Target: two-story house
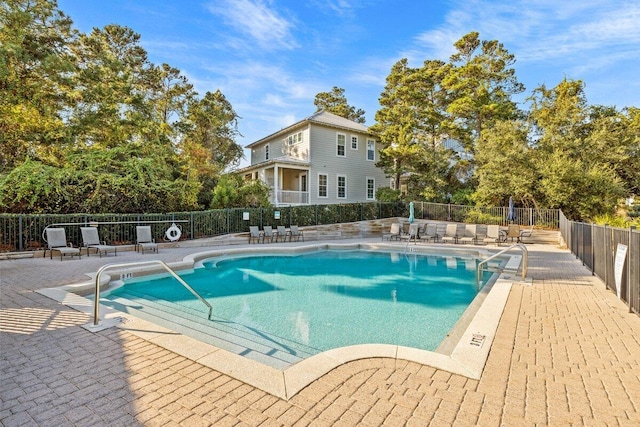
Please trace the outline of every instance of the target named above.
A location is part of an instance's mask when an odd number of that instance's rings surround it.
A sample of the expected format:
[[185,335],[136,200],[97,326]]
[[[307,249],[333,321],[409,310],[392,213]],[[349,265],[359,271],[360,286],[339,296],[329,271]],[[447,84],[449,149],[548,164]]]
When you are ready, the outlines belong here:
[[327,112],[321,111],[294,124],[246,146],[251,150],[251,165],[238,171],[248,179],[258,179],[266,183],[271,189],[271,201],[275,206],[309,204],[329,204],[374,201],[377,188],[389,186],[389,180],[381,169],[377,168],[375,164],[379,160],[378,145],[366,126]]

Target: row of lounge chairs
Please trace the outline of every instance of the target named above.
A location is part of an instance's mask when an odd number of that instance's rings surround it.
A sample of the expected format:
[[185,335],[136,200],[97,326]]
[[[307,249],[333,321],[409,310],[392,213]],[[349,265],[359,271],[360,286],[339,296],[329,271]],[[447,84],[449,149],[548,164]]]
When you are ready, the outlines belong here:
[[[44,253],[46,257],[46,250],[50,251],[51,260],[54,252],[58,252],[62,261],[64,256],[68,256],[81,258],[81,248],[73,247],[67,240],[64,228],[55,228],[46,228],[47,242],[47,248]],[[85,248],[87,256],[90,256],[92,250],[96,252],[101,258],[104,253],[105,257],[109,252],[113,252],[115,257],[117,254],[117,246],[107,245],[105,241],[100,241],[97,228],[93,227],[80,227],[83,241],[83,248]],[[136,251],[140,251],[144,254],[145,250],[157,253],[158,247],[153,238],[152,239],[151,226],[137,226],[136,231],[137,237],[135,247]]]
[[278,242],[280,241],[285,242],[288,238],[290,242],[294,239],[298,242],[301,238],[304,242],[304,236],[302,230],[299,229],[297,225],[293,225],[288,229],[284,226],[279,226],[275,229],[270,226],[265,226],[261,231],[258,226],[250,226],[249,243],[265,243],[268,238],[270,242]]
[[417,242],[420,241],[432,242],[455,243],[487,244],[492,243],[499,245],[509,239],[521,242],[524,237],[531,237],[533,233],[533,226],[528,230],[521,230],[519,225],[510,224],[506,230],[501,229],[500,225],[485,225],[469,224],[447,223],[427,223],[422,224],[416,223],[410,224],[407,232],[402,232],[402,225],[399,223],[392,223],[389,232],[383,234],[382,239],[393,240],[405,240]]

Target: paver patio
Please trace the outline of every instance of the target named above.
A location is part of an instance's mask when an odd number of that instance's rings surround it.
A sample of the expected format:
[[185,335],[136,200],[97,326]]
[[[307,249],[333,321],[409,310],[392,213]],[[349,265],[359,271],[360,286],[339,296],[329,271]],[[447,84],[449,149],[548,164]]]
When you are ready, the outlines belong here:
[[0,423],[4,426],[178,426],[306,426],[320,426],[531,425],[640,425],[640,317],[629,313],[625,305],[567,251],[548,245],[528,244],[531,286],[513,285],[481,380],[473,380],[415,363],[383,359],[368,359],[347,363],[324,375],[287,402],[114,327],[94,334],[80,327],[92,319],[37,293],[37,289],[86,280],[84,273],[94,272],[105,263],[155,259],[173,262],[203,248],[160,249],[159,254],[147,255],[119,251],[117,258],[84,257],[80,260],[21,259],[0,261]]

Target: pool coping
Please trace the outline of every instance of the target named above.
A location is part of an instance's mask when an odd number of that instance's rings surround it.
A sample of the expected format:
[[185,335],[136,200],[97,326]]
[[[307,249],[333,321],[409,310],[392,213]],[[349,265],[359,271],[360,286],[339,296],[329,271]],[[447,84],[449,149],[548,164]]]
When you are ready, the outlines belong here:
[[[514,278],[520,256],[511,255],[509,271],[504,272],[498,276],[450,354],[445,354],[390,344],[365,344],[337,348],[312,356],[282,370],[258,362],[202,342],[127,313],[120,312],[100,303],[100,321],[97,327],[91,323],[82,326],[87,330],[97,332],[114,326],[167,349],[175,353],[244,382],[285,400],[290,399],[312,382],[344,363],[362,359],[379,357],[416,362],[473,379],[480,379],[504,309]],[[172,268],[179,270],[194,268],[205,259],[237,254],[274,253],[288,253],[293,254],[316,250],[347,249],[384,250],[397,250],[403,247],[389,243],[315,243],[292,247],[262,247],[217,249],[195,253],[184,257],[182,262],[167,264]],[[93,315],[94,305],[93,301],[78,294],[95,289],[95,277],[91,281],[37,290],[37,292],[76,310]],[[438,245],[422,245],[413,247],[412,253],[423,253],[483,255],[495,253],[483,247],[451,248]],[[113,271],[112,276],[126,271],[138,275],[152,274],[158,270],[155,266]],[[101,282],[101,286],[109,283],[111,278],[107,277]]]

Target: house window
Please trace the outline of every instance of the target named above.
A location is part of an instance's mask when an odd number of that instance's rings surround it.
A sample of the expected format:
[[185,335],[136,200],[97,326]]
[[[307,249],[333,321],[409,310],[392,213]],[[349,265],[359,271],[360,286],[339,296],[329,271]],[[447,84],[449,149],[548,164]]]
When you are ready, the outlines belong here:
[[286,138],[284,138],[283,142],[287,145],[291,146],[292,145],[302,142],[302,132],[298,132],[298,133],[291,135],[290,135]]
[[357,150],[358,148],[358,137],[356,136],[351,136],[351,149],[353,150]]
[[371,140],[367,140],[367,160],[370,161],[375,161],[375,141]]
[[328,177],[326,174],[319,174],[318,177],[318,197],[322,198],[326,198],[327,197]]
[[367,182],[366,195],[366,199],[369,200],[374,200],[375,198],[375,179],[373,178],[367,177],[366,182]]
[[345,157],[346,156],[345,152],[346,140],[346,135],[342,134],[337,134],[337,156],[341,157]]
[[266,144],[265,147],[265,160],[269,160],[270,153],[269,152],[269,144]]
[[342,175],[337,175],[337,198],[341,198],[344,199],[347,197],[346,194],[346,176]]

